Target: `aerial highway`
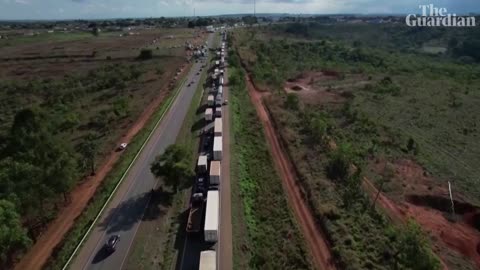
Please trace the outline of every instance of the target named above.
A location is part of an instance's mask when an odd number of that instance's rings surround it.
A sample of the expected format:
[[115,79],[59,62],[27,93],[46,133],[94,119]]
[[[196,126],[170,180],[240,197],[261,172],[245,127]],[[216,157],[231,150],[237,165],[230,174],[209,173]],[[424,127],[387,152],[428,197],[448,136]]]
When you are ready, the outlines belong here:
[[[153,133],[151,137],[131,168],[126,177],[86,240],[69,267],[71,269],[122,269],[134,240],[136,232],[140,224],[144,211],[148,204],[151,190],[157,182],[150,170],[150,165],[157,155],[163,152],[167,147],[175,142],[193,98],[195,90],[200,82],[197,74],[204,63],[193,63],[185,81],[171,107]],[[106,241],[111,235],[120,235],[120,241],[116,247],[116,251],[110,254],[103,248]],[[208,46],[212,44],[214,34],[208,34]]]

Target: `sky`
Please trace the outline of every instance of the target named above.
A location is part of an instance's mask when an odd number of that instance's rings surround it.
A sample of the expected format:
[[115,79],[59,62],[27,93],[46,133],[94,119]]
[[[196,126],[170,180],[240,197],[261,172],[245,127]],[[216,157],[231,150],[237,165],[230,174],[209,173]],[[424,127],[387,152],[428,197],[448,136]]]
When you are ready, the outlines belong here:
[[[193,16],[195,9],[195,15],[200,16],[228,14],[253,13],[253,0],[113,0],[0,0],[0,20],[25,20],[40,19],[44,20],[122,18],[149,17],[160,17]],[[447,9],[449,13],[465,14],[474,12],[480,14],[480,0],[352,0],[256,0],[256,13],[323,14],[353,13],[360,14],[376,14],[383,13],[392,14],[420,13],[419,5],[430,4]]]

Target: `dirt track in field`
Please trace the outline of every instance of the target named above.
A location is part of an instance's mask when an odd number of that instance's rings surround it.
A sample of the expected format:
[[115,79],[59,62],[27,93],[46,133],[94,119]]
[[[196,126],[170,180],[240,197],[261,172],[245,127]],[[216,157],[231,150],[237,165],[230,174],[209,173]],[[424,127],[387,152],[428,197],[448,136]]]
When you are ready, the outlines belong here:
[[[122,153],[115,150],[113,150],[109,156],[104,160],[94,176],[88,177],[81,182],[69,195],[69,203],[60,210],[55,220],[50,223],[44,233],[41,234],[33,246],[21,260],[15,265],[15,269],[22,270],[27,269],[31,270],[42,269],[52,254],[55,249],[62,241],[68,232],[70,231],[76,220],[87,206],[93,196],[105,177],[106,177],[120,157]],[[124,142],[128,142],[142,129],[153,114],[162,103],[168,93],[167,88],[159,91],[160,95],[150,103],[139,117],[117,143],[117,145]],[[183,69],[184,74],[189,67]]]
[[336,269],[330,250],[329,245],[323,234],[316,225],[315,220],[310,211],[306,202],[303,200],[300,188],[297,184],[292,165],[280,144],[280,143],[272,123],[262,101],[262,94],[256,89],[247,75],[246,77],[247,85],[250,98],[255,107],[260,120],[261,120],[275,165],[282,179],[283,185],[287,193],[289,203],[293,210],[297,221],[302,231],[306,243],[317,268],[324,270]]

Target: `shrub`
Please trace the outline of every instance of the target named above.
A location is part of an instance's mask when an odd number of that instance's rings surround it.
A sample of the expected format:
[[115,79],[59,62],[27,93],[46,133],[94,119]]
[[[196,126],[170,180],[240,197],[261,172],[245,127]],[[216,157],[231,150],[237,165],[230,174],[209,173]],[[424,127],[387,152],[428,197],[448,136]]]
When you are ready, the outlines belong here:
[[139,54],[138,59],[142,60],[146,60],[154,58],[153,57],[153,51],[150,49],[142,49]]

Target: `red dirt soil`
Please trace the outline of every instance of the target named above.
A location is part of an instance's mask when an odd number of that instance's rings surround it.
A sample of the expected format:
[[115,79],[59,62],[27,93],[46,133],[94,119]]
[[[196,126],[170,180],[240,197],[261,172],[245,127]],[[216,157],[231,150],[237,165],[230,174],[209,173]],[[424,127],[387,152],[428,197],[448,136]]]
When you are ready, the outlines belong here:
[[276,133],[272,123],[262,101],[262,93],[256,90],[249,77],[246,76],[247,85],[250,98],[255,107],[260,120],[261,120],[266,138],[269,144],[276,167],[281,176],[283,184],[288,196],[289,202],[297,218],[296,219],[302,230],[305,240],[309,247],[311,254],[318,269],[327,270],[332,269],[336,269],[330,250],[328,242],[325,240],[326,238],[316,225],[314,218],[310,212],[308,206],[302,198],[300,187],[296,184],[296,177],[290,161],[280,144]]
[[[15,265],[15,269],[22,270],[26,269],[31,270],[42,269],[56,247],[60,244],[64,237],[74,225],[76,219],[84,210],[97,189],[123,153],[113,150],[100,167],[94,176],[88,177],[81,182],[70,194],[70,202],[60,210],[56,219],[50,223],[44,233],[38,238],[36,242],[26,255],[22,257],[18,264]],[[160,93],[165,93],[160,95],[148,105],[140,116],[128,130],[126,134],[118,141],[117,145],[124,142],[128,142],[143,128],[146,123],[161,104],[164,99],[167,92],[165,87]],[[188,67],[182,70],[183,74]]]
[[[394,202],[381,192],[377,202],[385,211],[388,216],[396,222],[401,223],[405,222],[409,219],[413,219],[422,226],[422,228],[433,236],[436,241],[440,241],[449,248],[454,250],[469,258],[480,268],[480,232],[478,228],[478,224],[480,217],[480,209],[467,203],[460,197],[456,198],[455,202],[457,214],[462,218],[454,222],[449,221],[444,215],[449,212],[450,199],[448,197],[448,190],[444,188],[436,186],[431,188],[431,179],[424,174],[422,168],[411,161],[403,160],[395,164],[396,172],[396,177],[400,176],[403,183],[406,183],[406,189],[415,190],[415,194],[405,195],[401,202]],[[373,197],[377,194],[377,189],[369,180],[365,178],[363,184],[364,189]],[[442,261],[444,269],[449,269],[443,261]]]

